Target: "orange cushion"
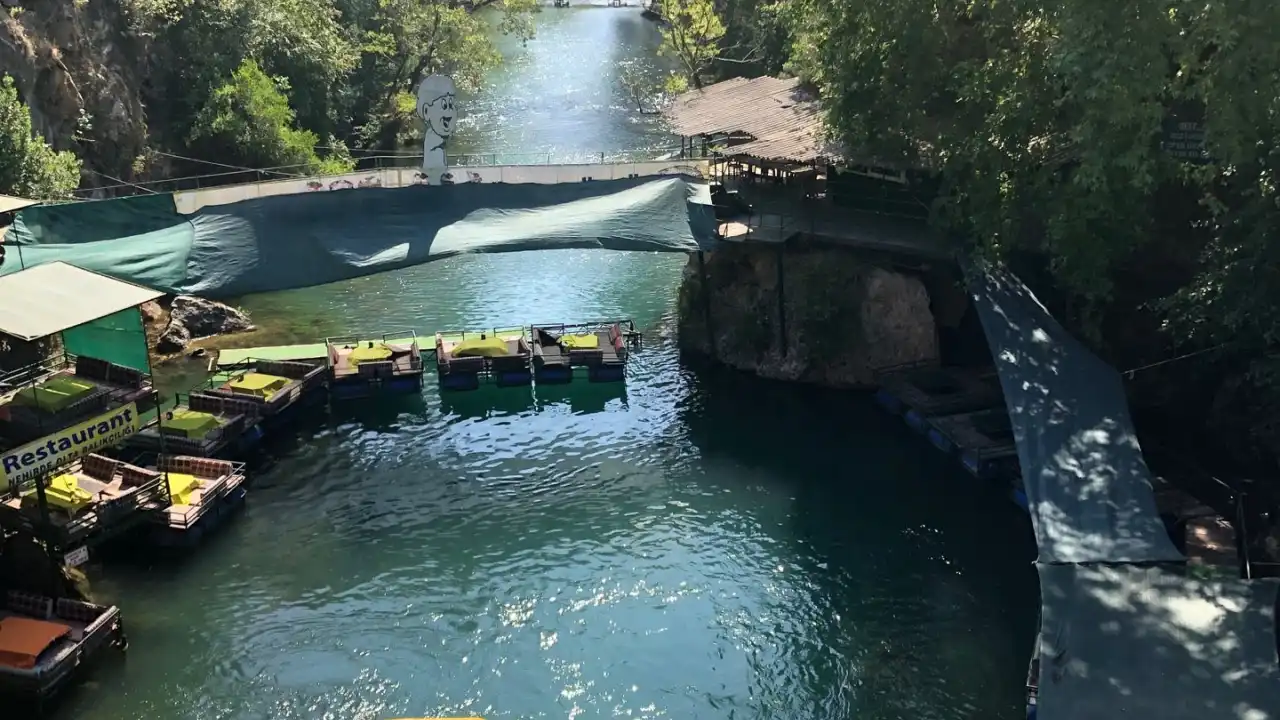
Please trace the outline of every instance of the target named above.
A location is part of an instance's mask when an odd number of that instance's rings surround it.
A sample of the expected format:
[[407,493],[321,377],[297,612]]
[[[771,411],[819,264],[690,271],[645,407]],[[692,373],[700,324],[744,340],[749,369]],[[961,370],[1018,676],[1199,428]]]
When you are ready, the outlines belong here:
[[66,625],[21,617],[8,617],[0,620],[0,665],[21,669],[31,669],[35,667],[38,657],[53,643],[71,632],[71,628]]

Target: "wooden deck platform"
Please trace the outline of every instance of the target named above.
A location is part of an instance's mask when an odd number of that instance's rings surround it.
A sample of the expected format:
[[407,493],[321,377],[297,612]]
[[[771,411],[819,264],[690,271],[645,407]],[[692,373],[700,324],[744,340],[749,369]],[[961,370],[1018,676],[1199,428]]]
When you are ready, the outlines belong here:
[[924,432],[926,419],[1003,407],[1003,396],[996,373],[993,368],[969,369],[943,367],[910,369],[886,375],[881,381],[881,401],[888,409],[895,410],[887,401],[896,400],[898,406],[895,411],[907,415],[908,423]]

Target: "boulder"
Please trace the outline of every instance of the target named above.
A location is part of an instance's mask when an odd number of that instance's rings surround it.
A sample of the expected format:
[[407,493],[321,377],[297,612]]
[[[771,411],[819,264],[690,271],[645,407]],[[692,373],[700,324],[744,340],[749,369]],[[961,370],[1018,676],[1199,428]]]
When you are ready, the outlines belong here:
[[191,334],[185,326],[180,323],[171,322],[161,335],[156,345],[156,349],[161,353],[170,354],[181,352],[192,340]]
[[193,338],[248,331],[254,328],[249,318],[244,312],[222,303],[198,297],[184,295],[175,297],[170,309],[170,328],[176,323],[183,325]]
[[157,351],[168,354],[182,352],[192,340],[216,335],[243,332],[254,329],[249,317],[241,310],[219,302],[193,296],[176,296],[172,302],[169,312],[169,323],[157,341]]
[[139,307],[141,313],[145,324],[150,325],[160,322],[164,316],[164,310],[158,302],[154,301],[150,301],[143,304]]
[[727,243],[705,257],[705,279],[696,256],[691,256],[681,287],[678,314],[679,344],[686,350],[711,357],[721,363],[768,378],[811,383],[831,387],[862,388],[874,386],[879,370],[905,364],[938,362],[940,354],[937,324],[931,310],[931,298],[923,275],[883,266],[848,250],[801,246],[781,251],[775,246]]

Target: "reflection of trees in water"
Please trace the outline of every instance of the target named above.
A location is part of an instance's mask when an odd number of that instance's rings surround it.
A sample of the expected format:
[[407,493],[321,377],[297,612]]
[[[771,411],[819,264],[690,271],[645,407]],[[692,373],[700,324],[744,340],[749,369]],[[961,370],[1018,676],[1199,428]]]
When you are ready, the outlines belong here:
[[[1036,585],[1030,562],[1035,554],[1025,518],[994,489],[986,490],[877,408],[863,395],[764,381],[724,369],[706,368],[693,371],[697,392],[682,410],[682,418],[705,461],[719,457],[763,472],[783,485],[793,498],[787,529],[777,535],[787,546],[774,552],[791,557],[772,592],[775,606],[748,647],[757,683],[756,700],[773,713],[784,707],[789,717],[954,717],[967,706],[993,717],[1013,716],[1035,631]],[[821,699],[820,707],[788,707],[801,698]],[[1010,707],[992,707],[999,697],[1010,698]]]

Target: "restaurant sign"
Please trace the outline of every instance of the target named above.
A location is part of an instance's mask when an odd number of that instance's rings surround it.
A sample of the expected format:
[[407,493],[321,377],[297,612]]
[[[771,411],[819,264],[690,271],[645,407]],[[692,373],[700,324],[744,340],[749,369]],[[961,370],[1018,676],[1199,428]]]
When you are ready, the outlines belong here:
[[19,447],[0,454],[0,477],[13,488],[42,476],[91,452],[118,444],[138,431],[139,421],[136,404],[130,403]]

